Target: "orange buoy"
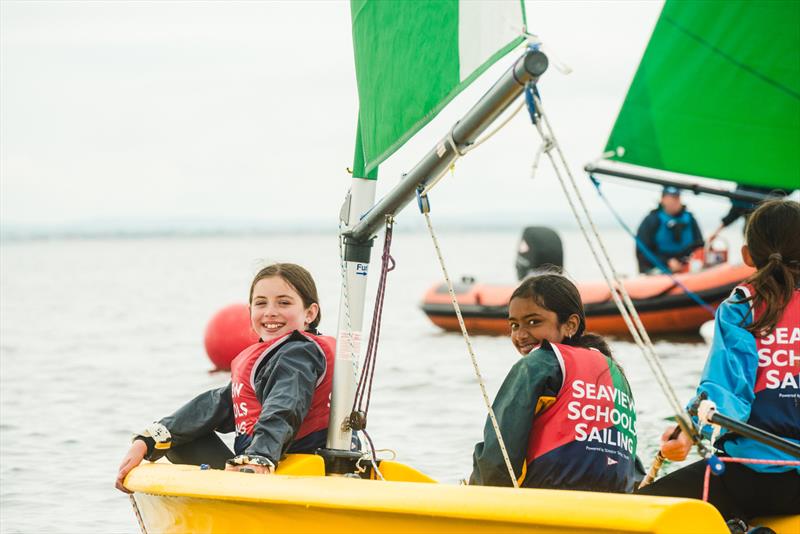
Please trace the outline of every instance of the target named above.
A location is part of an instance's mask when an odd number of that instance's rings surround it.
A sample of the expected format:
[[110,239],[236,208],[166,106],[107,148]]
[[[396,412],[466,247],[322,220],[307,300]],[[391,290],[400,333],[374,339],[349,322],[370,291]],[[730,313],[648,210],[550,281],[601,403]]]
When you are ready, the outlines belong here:
[[213,316],[206,327],[204,342],[207,355],[218,370],[230,370],[230,365],[233,359],[243,350],[258,341],[258,335],[251,329],[249,307],[245,304],[232,304],[222,309]]

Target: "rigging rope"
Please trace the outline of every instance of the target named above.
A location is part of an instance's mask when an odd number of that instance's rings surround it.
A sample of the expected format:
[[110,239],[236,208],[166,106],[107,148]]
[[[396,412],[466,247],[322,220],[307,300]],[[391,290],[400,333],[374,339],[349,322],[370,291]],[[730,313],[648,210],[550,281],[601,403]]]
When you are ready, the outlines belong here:
[[395,261],[390,254],[390,250],[392,238],[393,222],[392,216],[387,216],[381,269],[370,334],[361,374],[354,399],[353,412],[361,411],[364,415],[364,427],[366,423],[366,416],[369,408],[378,344],[380,333],[383,306],[385,297],[387,274],[395,268]]
[[[658,358],[651,340],[611,260],[568,165],[538,96],[534,95],[535,110],[538,117],[542,119],[534,123],[544,143],[552,145],[545,151],[567,199],[569,205],[594,258],[610,290],[613,299],[633,337],[677,417],[678,424],[697,446],[702,456],[706,457],[709,453],[701,442],[700,437],[688,418],[675,393]],[[558,154],[574,193],[570,192],[552,153],[553,147]],[[583,215],[591,228],[593,236],[597,242],[595,246],[572,198],[571,193],[578,199]],[[601,261],[597,247],[605,260],[606,264]],[[612,276],[615,283],[611,281]]]
[[[459,148],[453,137],[452,130],[450,132],[446,140],[450,144],[457,155],[456,159],[462,157],[487,141],[491,138],[510,122],[525,106],[525,102],[523,101],[496,127],[492,130],[473,143],[463,148]],[[447,172],[445,171],[438,176],[426,183],[419,195],[423,196],[433,189],[444,176]],[[455,163],[454,159],[449,169],[452,171]]]
[[368,442],[370,449],[370,462],[375,473],[377,477],[381,480],[385,480],[378,466],[377,459],[377,453],[373,442],[371,438],[365,429],[361,429],[361,433],[364,435]]
[[[791,466],[800,467],[800,461],[786,460],[776,460],[734,457],[719,457],[718,460],[725,463],[736,463],[751,464],[770,465]],[[703,487],[702,500],[708,502],[708,498],[710,485],[710,477],[713,472],[712,464],[708,464],[705,469]]]
[[148,534],[147,530],[137,503],[133,494],[130,494],[129,496],[132,507],[141,530],[142,534]]
[[429,214],[429,205],[425,193],[419,192],[420,200],[420,209],[425,217],[427,226],[448,288],[449,295],[457,317],[463,338],[466,344],[481,391],[505,464],[514,487],[518,489],[519,485],[512,465],[493,410],[490,403],[483,378],[467,331],[464,322],[460,307],[457,301],[453,285],[449,276]]
[[374,375],[381,324],[388,272],[392,271],[395,267],[395,261],[390,252],[394,219],[390,214],[386,219],[386,225],[381,269],[367,349],[365,355],[360,378],[358,382],[350,417],[350,425],[353,430],[360,431],[366,438],[371,454],[371,463],[375,472],[380,479],[384,480],[383,476],[378,468],[374,444],[366,429],[368,412]]
[[[701,442],[699,434],[687,417],[667,377],[648,334],[619,275],[615,269],[566,160],[543,108],[537,91],[529,86],[526,97],[532,120],[543,141],[536,159],[543,153],[548,157],[574,216],[594,258],[610,290],[612,298],[633,338],[646,360],[677,418],[678,426],[693,440],[704,459],[711,454]],[[507,468],[514,487],[519,486],[497,423],[463,319],[441,252],[430,218],[427,194],[439,181],[446,171],[418,190],[418,200],[432,239],[464,340],[467,346],[485,403]],[[447,138],[457,155],[453,162],[487,140],[507,124],[522,108],[524,101],[511,115],[489,134],[469,147],[459,149],[451,135]],[[568,177],[573,193],[570,192],[552,153],[553,148],[557,152]],[[575,196],[598,244],[594,244],[571,195]],[[606,263],[600,260],[601,253]]]

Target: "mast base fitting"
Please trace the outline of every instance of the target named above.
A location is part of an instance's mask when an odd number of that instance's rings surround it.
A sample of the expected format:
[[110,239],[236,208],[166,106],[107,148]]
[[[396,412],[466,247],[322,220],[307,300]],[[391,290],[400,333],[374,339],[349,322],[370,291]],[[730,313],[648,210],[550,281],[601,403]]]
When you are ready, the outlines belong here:
[[348,262],[354,262],[368,264],[370,261],[371,250],[373,243],[373,239],[369,239],[365,241],[358,241],[348,236],[344,236],[344,260]]
[[362,457],[362,453],[357,451],[350,451],[324,448],[315,450],[315,453],[323,458],[325,465],[325,469],[326,475],[344,475],[356,473],[358,470],[356,464]]

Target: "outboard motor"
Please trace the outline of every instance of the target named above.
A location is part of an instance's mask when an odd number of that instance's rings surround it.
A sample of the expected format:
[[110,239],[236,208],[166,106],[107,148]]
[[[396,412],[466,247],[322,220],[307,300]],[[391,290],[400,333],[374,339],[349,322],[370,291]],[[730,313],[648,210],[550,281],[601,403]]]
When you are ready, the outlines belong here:
[[561,241],[557,233],[549,227],[533,226],[524,228],[518,248],[517,258],[515,263],[518,279],[521,280],[532,272],[545,265],[552,265],[558,267],[563,267],[563,250]]

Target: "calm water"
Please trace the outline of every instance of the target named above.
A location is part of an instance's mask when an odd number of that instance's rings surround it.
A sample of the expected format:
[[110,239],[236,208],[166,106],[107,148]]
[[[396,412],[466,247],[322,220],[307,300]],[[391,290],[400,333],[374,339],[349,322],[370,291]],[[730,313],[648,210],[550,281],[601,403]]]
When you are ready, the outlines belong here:
[[[338,295],[338,247],[335,235],[321,235],[37,241],[3,243],[0,252],[2,279],[0,313],[0,527],[3,532],[138,532],[127,497],[113,489],[114,474],[134,431],[168,413],[195,394],[226,382],[226,376],[212,373],[201,342],[206,322],[215,311],[231,302],[244,302],[253,272],[270,261],[294,261],[308,267],[317,278],[324,314],[321,330],[334,335]],[[399,266],[390,275],[370,416],[370,430],[378,448],[394,449],[400,459],[449,484],[470,473],[472,445],[480,439],[486,411],[460,334],[445,334],[430,324],[417,306],[426,288],[442,277],[428,235],[402,232],[401,225],[392,250]],[[511,282],[518,232],[446,233],[439,236],[452,276],[468,274],[484,281]],[[619,340],[612,344],[632,383],[639,413],[640,454],[647,464],[655,451],[669,409],[634,344]],[[655,343],[681,400],[689,398],[703,364],[707,347],[699,339],[662,341]],[[474,346],[491,396],[517,357],[507,338],[475,337]],[[579,236],[574,233],[564,233],[566,269],[579,281],[600,278]],[[622,271],[633,272],[634,265],[628,237],[614,231],[604,233]]]

